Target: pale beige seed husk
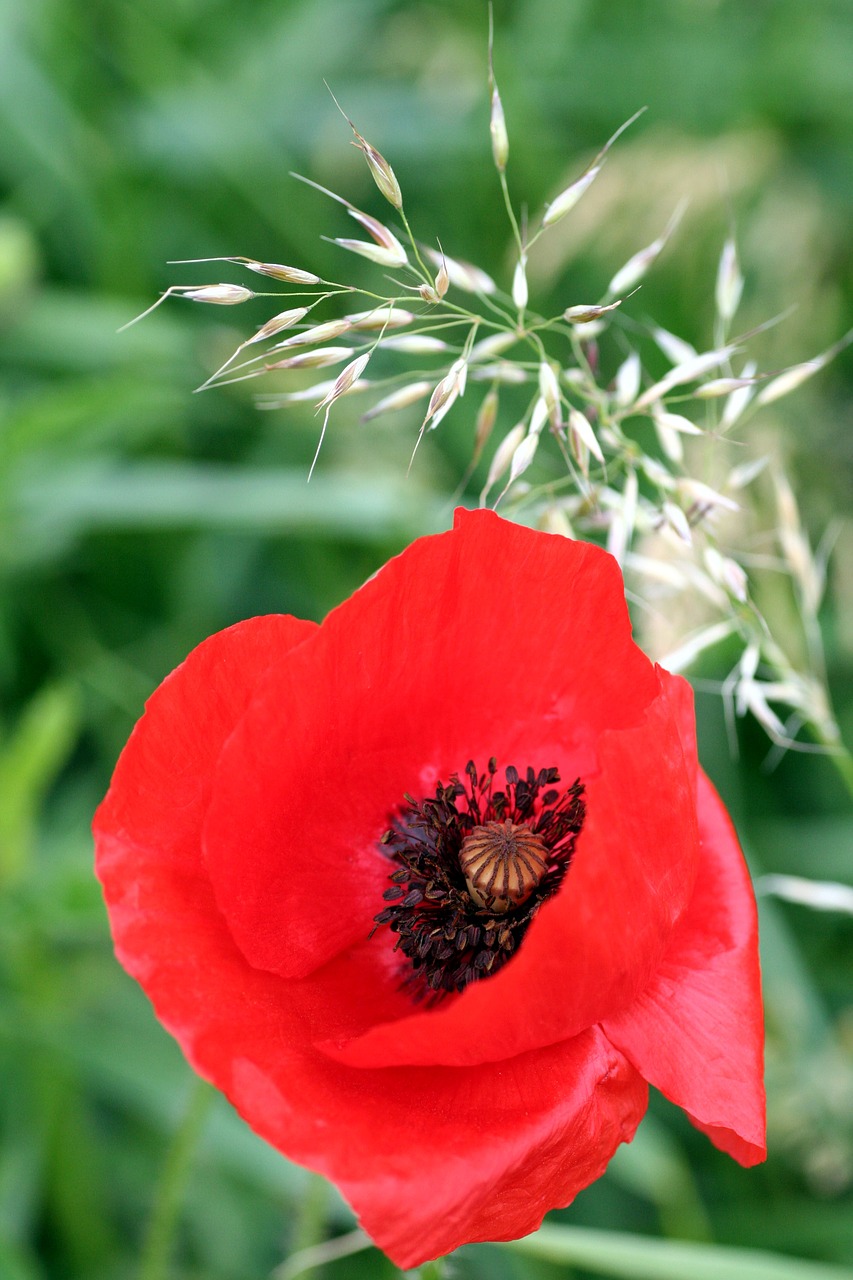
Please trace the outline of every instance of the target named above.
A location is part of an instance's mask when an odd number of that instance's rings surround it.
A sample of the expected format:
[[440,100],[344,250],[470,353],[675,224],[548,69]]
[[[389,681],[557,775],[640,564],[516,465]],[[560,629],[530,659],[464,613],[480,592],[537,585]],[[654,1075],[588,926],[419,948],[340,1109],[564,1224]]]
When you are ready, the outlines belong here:
[[736,350],[735,345],[731,345],[698,355],[676,366],[658,382],[644,391],[634,404],[636,410],[647,407],[664,396],[671,389],[686,382],[696,380],[729,358]]
[[680,464],[684,457],[684,448],[680,434],[669,427],[657,417],[653,419],[657,437],[663,451],[669,460]]
[[561,399],[558,380],[550,363],[542,361],[539,367],[538,376],[540,393],[547,407],[548,415],[553,425],[559,424],[561,416]]
[[381,399],[362,416],[362,421],[367,422],[382,414],[404,408],[422,399],[433,391],[433,383],[424,381],[419,381],[398,389]]
[[475,449],[478,456],[482,451],[490,437],[497,419],[499,404],[499,395],[497,389],[493,387],[488,390],[481,403],[475,422]]
[[523,311],[527,306],[529,294],[526,270],[526,255],[521,255],[517,263],[514,271],[511,294],[513,302],[519,311]]
[[490,128],[493,157],[496,168],[502,173],[506,168],[509,151],[509,143],[503,108],[497,86],[496,84],[492,89],[490,120]]
[[493,457],[488,474],[484,494],[489,491],[506,470],[514,453],[526,434],[526,428],[524,423],[517,423],[507,434],[498,446]]
[[639,391],[641,380],[641,364],[639,354],[633,350],[618,368],[615,380],[615,398],[618,405],[625,407],[633,403]]
[[734,317],[742,295],[744,280],[739,268],[736,245],[734,239],[729,237],[724,244],[719,263],[715,289],[715,301],[718,314],[724,322],[728,322]]
[[258,273],[277,280],[288,283],[311,285],[320,283],[320,277],[314,273],[282,264],[266,263],[248,259],[234,259],[240,261],[249,269]]
[[528,381],[528,374],[524,369],[508,361],[500,361],[491,364],[475,366],[470,370],[472,379],[479,381],[492,381],[504,384],[515,385],[522,385]]
[[598,319],[606,313],[621,306],[623,299],[619,299],[607,305],[601,304],[580,304],[567,308],[563,314],[565,319],[572,324],[585,324]]
[[390,165],[376,148],[366,141],[357,130],[354,130],[358,145],[364,155],[373,178],[379,190],[394,208],[400,210],[403,204],[400,186]]
[[677,488],[686,497],[694,502],[711,507],[719,507],[731,511],[736,511],[740,509],[739,504],[733,499],[719,492],[708,485],[691,477],[679,477],[677,481]]
[[376,264],[392,268],[405,266],[408,260],[401,245],[399,249],[387,248],[378,244],[373,244],[355,239],[337,238],[333,242],[337,245],[368,259]]
[[339,319],[322,323],[297,333],[277,344],[272,350],[280,350],[298,346],[311,345],[318,342],[324,342],[342,335],[352,327],[349,321],[345,319]]
[[540,436],[536,434],[528,434],[517,447],[513,455],[510,469],[509,484],[514,483],[531,465],[538,447]]
[[693,435],[703,435],[702,429],[683,415],[665,411],[657,405],[653,411],[654,421],[663,425],[671,430],[682,434]]
[[530,435],[539,435],[544,427],[550,416],[547,401],[540,395],[535,402],[531,413],[528,431]]
[[770,404],[788,394],[797,388],[823,368],[825,362],[820,357],[789,368],[766,384],[756,397],[755,403],[759,406]]
[[181,296],[193,301],[221,305],[236,305],[252,299],[256,296],[252,291],[242,286],[226,283],[221,283],[216,285],[177,287],[172,292],[180,292]]
[[382,330],[382,329],[402,327],[412,322],[415,318],[413,313],[402,308],[380,305],[372,310],[353,313],[348,314],[345,318],[354,329],[361,331]]
[[347,206],[349,214],[365,228],[378,245],[405,258],[405,250],[398,238],[382,223],[377,219],[352,206]]
[[730,395],[733,392],[750,386],[754,383],[754,379],[748,378],[727,377],[712,380],[697,387],[694,392],[694,396],[699,399],[712,399]]
[[517,334],[513,332],[498,332],[476,342],[470,352],[469,361],[473,363],[500,355],[519,341]]
[[308,308],[300,307],[285,311],[273,317],[260,327],[254,335],[246,341],[246,345],[272,337],[302,320],[308,313]]
[[570,430],[576,433],[578,437],[589,450],[599,463],[604,463],[604,457],[601,447],[593,429],[586,416],[573,406],[569,412],[569,424]]
[[329,347],[300,353],[266,365],[266,369],[293,369],[307,367],[321,367],[337,363],[353,355],[352,348],[338,347]]
[[560,193],[547,207],[542,221],[543,227],[550,227],[571,211],[581,198],[600,172],[600,166],[593,166]]
[[467,292],[490,294],[496,292],[497,286],[494,280],[480,268],[466,261],[453,258],[426,246],[425,254],[438,269],[444,261],[451,283]]
[[652,337],[660,349],[667,357],[673,365],[680,365],[697,357],[697,351],[690,343],[660,327],[654,327],[651,331]]
[[351,361],[341,372],[335,381],[331,390],[318,403],[317,408],[324,407],[332,403],[352,388],[363,372],[370,358],[370,353],[365,353]]
[[381,339],[378,346],[385,350],[392,351],[397,351],[409,354],[431,354],[445,352],[448,348],[447,343],[440,339],[424,334],[414,334],[410,335],[393,335]]

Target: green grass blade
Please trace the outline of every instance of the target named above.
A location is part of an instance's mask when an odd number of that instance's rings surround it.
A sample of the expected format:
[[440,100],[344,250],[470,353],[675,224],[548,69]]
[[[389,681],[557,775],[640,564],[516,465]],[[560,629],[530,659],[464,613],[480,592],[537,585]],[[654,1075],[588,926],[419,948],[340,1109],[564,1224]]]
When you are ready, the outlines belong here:
[[508,1245],[511,1249],[555,1263],[581,1267],[598,1274],[625,1280],[853,1280],[853,1270],[764,1252],[713,1245],[666,1241],[634,1234],[610,1232],[578,1227],[546,1225],[539,1232]]

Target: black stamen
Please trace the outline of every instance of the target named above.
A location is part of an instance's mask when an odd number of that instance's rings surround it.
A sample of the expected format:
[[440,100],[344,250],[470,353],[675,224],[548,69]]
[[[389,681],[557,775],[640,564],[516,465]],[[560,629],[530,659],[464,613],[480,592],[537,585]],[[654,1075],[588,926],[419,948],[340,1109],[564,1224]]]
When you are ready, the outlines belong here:
[[[402,979],[414,998],[434,1000],[497,973],[514,955],[540,905],[557,892],[567,872],[585,816],[584,788],[579,779],[562,792],[553,786],[560,781],[557,768],[525,769],[523,777],[513,765],[505,769],[505,789],[491,790],[498,763],[492,757],[486,774],[479,775],[473,759],[466,764],[463,782],[453,774],[448,785],[437,783],[435,795],[418,802],[409,793],[394,825],[382,835],[381,846],[394,865],[389,878],[393,886],[382,895],[388,905],[374,917],[376,927],[387,925],[396,936],[395,946],[406,958]],[[494,834],[506,845],[501,879],[498,864],[484,877],[478,892],[466,879],[460,858],[464,842],[476,831],[474,842],[482,842],[501,823],[508,825]],[[515,887],[527,876],[529,896],[517,903],[509,893],[509,866],[513,866]],[[513,833],[522,838],[515,848]]]

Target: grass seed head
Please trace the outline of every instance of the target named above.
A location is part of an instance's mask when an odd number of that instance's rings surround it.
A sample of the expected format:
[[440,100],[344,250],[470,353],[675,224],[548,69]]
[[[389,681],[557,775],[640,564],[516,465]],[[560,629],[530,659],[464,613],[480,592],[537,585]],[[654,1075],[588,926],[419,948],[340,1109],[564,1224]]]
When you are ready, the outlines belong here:
[[523,312],[527,305],[529,296],[526,268],[526,254],[521,254],[515,268],[512,285],[512,299],[519,312]]
[[358,147],[364,156],[371,174],[378,188],[382,194],[395,209],[400,210],[403,204],[401,190],[392,168],[379,151],[368,142],[359,132],[351,121],[349,121],[354,134],[354,145]]
[[442,254],[442,259],[434,280],[434,289],[439,299],[443,298],[446,294],[449,286],[450,280],[449,274],[446,262]]
[[490,437],[496,421],[499,407],[499,395],[496,387],[491,387],[487,392],[482,401],[475,421],[474,444],[474,458],[478,459]]
[[725,323],[730,322],[737,310],[743,290],[744,280],[739,268],[736,246],[733,237],[729,237],[724,244],[719,263],[715,289],[715,301],[718,314]]
[[567,308],[563,314],[565,319],[572,324],[585,324],[600,318],[606,313],[615,309],[621,305],[623,299],[619,299],[609,304],[580,304]]
[[621,364],[617,371],[615,379],[615,395],[616,403],[623,408],[632,404],[638,395],[641,381],[641,363],[639,355],[636,351],[632,351]]
[[252,337],[246,340],[245,346],[274,336],[302,320],[308,313],[308,308],[298,307],[280,313],[273,317],[260,327]]
[[334,243],[379,265],[391,268],[406,266],[408,259],[405,251],[400,244],[395,248],[349,238],[334,238]]
[[299,353],[265,365],[266,370],[323,367],[337,363],[353,354],[351,348],[339,347],[328,347]]
[[510,473],[507,488],[515,482],[529,467],[532,463],[537,450],[540,438],[538,434],[528,434],[518,445],[513,454],[510,469]]
[[656,240],[632,256],[614,276],[608,286],[607,293],[611,298],[633,289],[644,277],[663,249],[680,222],[686,206],[682,203],[677,206],[664,231]]
[[560,193],[547,207],[542,220],[543,227],[550,227],[560,220],[573,209],[600,172],[600,165],[594,165]]
[[332,387],[317,404],[318,409],[329,405],[349,391],[361,376],[370,358],[369,352],[359,356],[351,361],[339,374]]
[[481,495],[480,502],[483,506],[489,492],[506,471],[516,450],[527,434],[525,424],[522,422],[515,425],[502,440],[495,452],[488,472],[486,484]]
[[694,397],[701,399],[710,399],[728,396],[735,391],[754,386],[755,379],[747,377],[725,377],[712,380],[697,387],[693,393]]
[[551,423],[552,427],[557,427],[561,419],[561,395],[558,380],[550,363],[546,361],[542,361],[539,366],[538,377],[540,394],[546,406],[547,416]]
[[287,283],[310,285],[320,283],[320,277],[314,273],[282,264],[266,263],[243,258],[234,260],[241,262],[249,269],[259,274]]
[[504,172],[507,164],[509,151],[509,143],[504,113],[497,85],[492,88],[490,120],[490,129],[494,162],[499,172]]
[[497,284],[487,273],[475,265],[462,260],[452,258],[427,246],[424,252],[437,268],[444,264],[451,283],[467,292],[478,294],[491,295],[497,291]]
[[549,410],[548,405],[544,397],[540,395],[535,401],[531,412],[528,430],[528,434],[535,435],[539,435],[547,422],[549,421]]
[[343,318],[322,323],[297,333],[277,344],[272,350],[279,350],[297,346],[311,345],[318,342],[325,342],[340,336],[352,328],[351,322]]
[[378,150],[371,145],[361,134],[352,121],[343,110],[331,90],[329,91],[335,104],[353,131],[353,144],[359,148],[364,156],[371,174],[378,188],[385,198],[399,211],[402,207],[402,197],[399,185],[391,167]]
[[415,319],[414,314],[407,310],[390,305],[381,305],[369,311],[351,313],[344,317],[352,328],[359,331],[373,331],[406,326]]
[[257,295],[243,286],[226,283],[195,287],[178,287],[172,292],[179,292],[181,296],[193,301],[219,305],[236,305],[252,299]]
[[476,342],[472,347],[469,358],[472,363],[492,358],[497,355],[501,355],[518,341],[517,335],[512,332],[498,332]]
[[524,385],[528,380],[528,375],[524,369],[509,361],[499,361],[491,364],[475,366],[470,369],[472,379],[479,381],[489,381],[503,384],[516,385]]
[[433,389],[433,383],[425,381],[418,381],[400,388],[381,399],[362,415],[361,421],[365,423],[385,413],[405,408],[430,394]]
[[378,346],[387,351],[394,351],[409,354],[433,354],[442,353],[448,350],[447,343],[441,339],[425,334],[393,335],[380,339]]
[[604,463],[604,456],[599,442],[587,417],[575,408],[570,408],[568,425],[570,442],[579,462],[581,457],[580,445],[595,457],[599,463]]

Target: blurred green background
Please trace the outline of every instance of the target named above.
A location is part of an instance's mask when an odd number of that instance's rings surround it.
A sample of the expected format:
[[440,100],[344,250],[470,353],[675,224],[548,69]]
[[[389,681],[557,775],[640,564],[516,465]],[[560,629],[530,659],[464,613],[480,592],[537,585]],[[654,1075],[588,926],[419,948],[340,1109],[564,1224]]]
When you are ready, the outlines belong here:
[[[310,408],[258,414],[244,384],[194,397],[192,390],[274,308],[260,301],[230,311],[173,301],[125,335],[115,331],[169,284],[245,279],[236,268],[165,266],[166,260],[238,253],[351,279],[371,270],[317,237],[348,234],[341,210],[287,176],[295,168],[385,219],[384,205],[322,83],[325,77],[361,130],[394,164],[416,231],[499,276],[507,271],[509,240],[488,144],[485,5],[478,0],[141,0],[0,0],[0,1193],[1,1280],[122,1280],[136,1276],[154,1205],[171,1173],[178,1202],[174,1280],[259,1280],[301,1244],[352,1225],[345,1208],[259,1142],[218,1098],[209,1105],[182,1185],[192,1078],[140,993],[114,962],[92,865],[88,821],[148,692],[205,635],[247,615],[278,610],[318,619],[412,537],[447,523],[449,500],[470,455],[473,408],[450,415],[404,478],[418,413],[362,426],[346,400],[338,407],[311,487],[304,485],[318,430]],[[757,341],[765,368],[814,356],[848,327],[853,287],[853,7],[844,0],[495,0],[495,59],[511,137],[510,189],[535,212],[638,105],[650,110],[620,143],[599,182],[531,264],[535,300],[544,312],[598,297],[618,265],[659,232],[681,194],[691,200],[682,228],[643,289],[642,310],[701,347],[710,346],[716,257],[733,220],[747,280],[744,327],[795,304],[796,311]],[[770,1161],[748,1173],[720,1154],[659,1098],[634,1145],[620,1153],[605,1177],[552,1222],[782,1252],[853,1269],[853,918],[761,901],[769,1029]],[[793,754],[768,773],[763,731],[744,724],[739,762],[731,759],[718,698],[700,695],[701,756],[734,812],[754,868],[853,882],[853,833],[841,787],[825,759]],[[833,693],[849,742],[853,737],[853,420],[849,353],[761,421],[789,467],[813,537],[841,516],[825,628]],[[455,1261],[459,1277],[568,1276],[568,1265],[471,1246]],[[326,1277],[393,1275],[374,1251],[326,1266]],[[572,1275],[633,1275],[605,1245]],[[702,674],[723,675],[734,655],[721,654]]]

